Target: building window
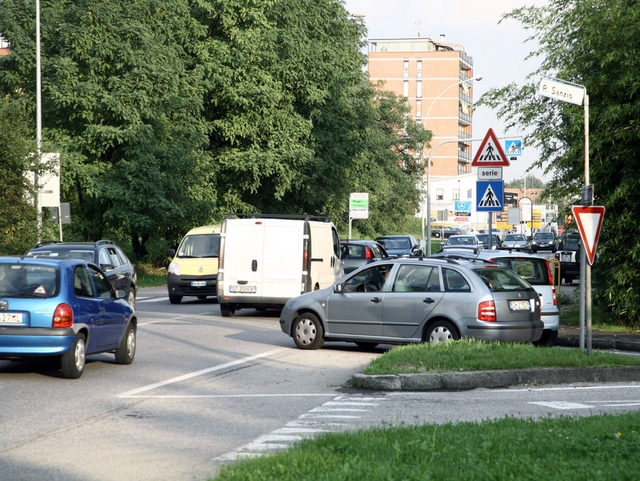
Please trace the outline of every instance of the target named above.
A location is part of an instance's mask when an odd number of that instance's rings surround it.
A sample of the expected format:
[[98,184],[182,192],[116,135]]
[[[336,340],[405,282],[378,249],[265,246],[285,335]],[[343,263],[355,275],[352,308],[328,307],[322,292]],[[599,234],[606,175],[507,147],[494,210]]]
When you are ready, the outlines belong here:
[[409,82],[405,80],[404,82],[403,89],[403,96],[408,98],[409,96]]
[[453,189],[453,194],[452,192],[453,198],[453,200],[460,200],[460,189]]
[[436,190],[436,200],[440,201],[444,200],[443,189],[439,188],[437,189]]
[[409,78],[409,61],[407,60],[404,61],[403,72],[404,79]]
[[467,199],[472,199],[472,193],[473,193],[472,189],[468,189],[467,192]]
[[416,77],[418,78],[422,78],[422,61],[420,60],[418,61],[417,62],[417,68]]
[[416,103],[416,117],[418,117],[418,118],[422,116],[422,102],[421,100],[417,100]]
[[417,98],[421,98],[422,96],[422,83],[421,81],[417,81],[416,84],[416,96]]

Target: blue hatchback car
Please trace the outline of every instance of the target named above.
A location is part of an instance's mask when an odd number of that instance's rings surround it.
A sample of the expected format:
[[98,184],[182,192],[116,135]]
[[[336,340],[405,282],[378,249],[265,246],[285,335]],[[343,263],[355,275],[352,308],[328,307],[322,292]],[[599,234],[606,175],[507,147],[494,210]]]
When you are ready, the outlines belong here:
[[135,355],[136,345],[137,320],[133,309],[126,301],[127,292],[123,290],[116,291],[103,271],[95,264],[79,259],[64,259],[58,260],[38,258],[0,257],[0,359],[20,359],[38,357],[60,357],[62,377],[77,379],[83,374],[87,355],[105,352],[114,352],[116,364],[132,364]]

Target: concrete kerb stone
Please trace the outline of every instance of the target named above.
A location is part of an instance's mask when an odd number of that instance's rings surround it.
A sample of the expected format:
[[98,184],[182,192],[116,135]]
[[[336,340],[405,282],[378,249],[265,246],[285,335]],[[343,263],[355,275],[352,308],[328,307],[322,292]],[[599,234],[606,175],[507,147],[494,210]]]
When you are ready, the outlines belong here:
[[351,386],[364,389],[393,391],[398,390],[428,391],[435,390],[490,388],[496,388],[522,384],[568,384],[580,382],[627,382],[640,381],[640,366],[627,366],[614,368],[554,368],[511,370],[479,371],[390,375],[373,375],[355,374],[351,380]]

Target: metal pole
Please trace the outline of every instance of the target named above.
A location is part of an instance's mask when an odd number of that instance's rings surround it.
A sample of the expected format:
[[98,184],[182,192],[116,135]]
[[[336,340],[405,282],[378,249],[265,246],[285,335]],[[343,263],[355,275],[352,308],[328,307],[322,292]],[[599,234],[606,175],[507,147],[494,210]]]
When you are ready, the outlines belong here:
[[[36,169],[40,166],[42,151],[42,123],[41,78],[41,63],[40,24],[40,0],[36,0],[36,130],[37,152],[37,160]],[[42,228],[41,209],[41,201],[38,183],[39,182],[37,170],[34,174],[34,183],[37,218],[37,242],[41,241]]]
[[[591,265],[586,262],[586,251],[583,244],[580,251],[583,255],[581,259],[581,269],[584,261],[584,276],[585,292],[584,307],[586,319],[587,341],[587,355],[591,357],[592,349],[592,316],[591,293]],[[585,87],[584,110],[585,162],[585,189],[589,184],[589,99]],[[593,204],[592,197],[588,195],[589,205]]]

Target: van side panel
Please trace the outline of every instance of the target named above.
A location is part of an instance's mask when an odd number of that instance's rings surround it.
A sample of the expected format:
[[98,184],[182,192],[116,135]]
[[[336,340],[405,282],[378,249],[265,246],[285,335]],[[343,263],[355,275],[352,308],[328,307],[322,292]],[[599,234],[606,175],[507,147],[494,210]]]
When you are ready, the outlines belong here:
[[333,224],[322,222],[310,222],[311,230],[311,245],[312,251],[311,255],[312,259],[311,266],[311,289],[328,287],[343,276],[343,270],[342,263],[339,257],[340,248],[339,239]]

